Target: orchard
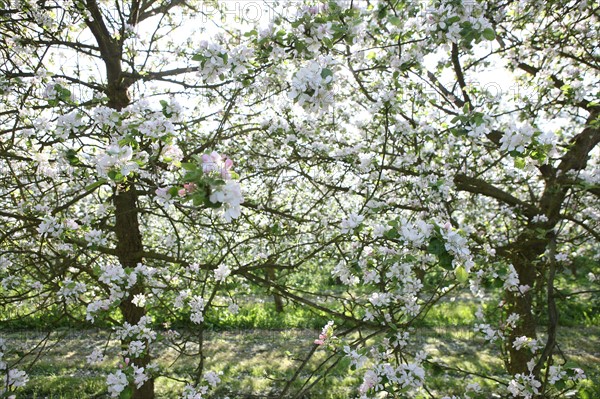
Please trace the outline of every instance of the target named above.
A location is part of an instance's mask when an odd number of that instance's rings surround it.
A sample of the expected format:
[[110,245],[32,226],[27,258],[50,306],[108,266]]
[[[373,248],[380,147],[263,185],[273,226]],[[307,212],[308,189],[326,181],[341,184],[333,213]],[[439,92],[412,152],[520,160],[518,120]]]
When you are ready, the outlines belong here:
[[[599,346],[576,358],[565,342],[577,330],[595,347],[600,341],[600,5],[596,1],[360,0],[301,1],[91,0],[0,0],[0,335],[0,398],[27,398],[57,392],[40,390],[39,364],[75,330],[100,337],[93,346],[79,345],[69,355],[86,360],[76,371],[101,370],[96,391],[55,397],[176,398],[433,398],[444,399],[600,397]],[[233,323],[263,303],[273,304],[266,323],[286,331],[291,314],[299,315],[310,334],[295,347],[287,375],[269,378],[268,393],[236,392],[225,378],[237,361],[217,361],[208,337],[226,335],[227,320]],[[465,325],[477,347],[466,355],[446,340],[432,346],[422,339],[437,326],[452,327],[453,309],[466,309]],[[467,367],[455,359],[472,356],[474,362],[490,352],[493,366]],[[327,389],[335,373],[352,376],[346,391]],[[45,331],[35,343],[14,340],[14,331]],[[452,354],[452,361],[442,359],[442,348]],[[166,362],[162,353],[168,349],[174,362]]]

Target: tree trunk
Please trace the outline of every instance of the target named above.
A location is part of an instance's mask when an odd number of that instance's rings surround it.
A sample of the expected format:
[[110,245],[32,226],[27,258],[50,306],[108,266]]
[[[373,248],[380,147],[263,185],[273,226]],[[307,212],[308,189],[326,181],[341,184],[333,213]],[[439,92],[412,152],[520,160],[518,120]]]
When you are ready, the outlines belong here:
[[[507,368],[510,374],[523,373],[528,373],[527,363],[533,358],[533,354],[529,348],[524,347],[519,350],[513,347],[513,343],[516,338],[524,336],[528,337],[532,339],[536,339],[536,322],[532,310],[532,289],[524,293],[509,291],[506,292],[507,313],[510,314],[514,313],[520,316],[515,328],[510,331],[506,346],[509,357]],[[532,288],[535,281],[535,267],[525,259],[513,264],[519,276],[519,281],[520,285],[527,285]]]
[[[114,198],[114,202],[116,209],[116,219],[115,228],[117,239],[117,249],[119,260],[123,268],[135,268],[142,260],[141,254],[143,247],[141,234],[139,229],[137,203],[137,195],[133,184],[127,184],[126,186],[119,189]],[[143,286],[138,282],[130,291],[128,297],[124,299],[120,305],[120,309],[126,322],[132,325],[138,324],[140,320],[146,313],[145,308],[138,307],[132,303],[134,295],[145,292]],[[139,389],[133,386],[133,399],[154,399],[154,379],[150,377]],[[138,367],[147,367],[151,360],[150,356],[147,351],[143,357],[129,360]],[[121,343],[128,346],[129,341]],[[145,346],[148,348],[148,341]]]
[[[273,290],[272,293],[273,298],[276,312],[280,313],[284,311],[284,305],[283,300],[281,296],[277,290]],[[271,282],[275,282],[276,278],[275,269],[272,267],[268,267],[267,270],[267,280]]]
[[[128,106],[130,102],[128,87],[131,83],[125,83],[122,70],[123,48],[122,39],[113,38],[105,23],[104,18],[96,0],[87,0],[85,5],[89,14],[84,16],[84,20],[97,42],[106,70],[106,80],[105,93],[108,98],[107,106],[119,111]],[[123,268],[134,268],[143,261],[141,255],[143,248],[142,239],[139,227],[137,201],[138,199],[133,181],[129,181],[119,185],[114,195],[115,215],[115,230],[117,241],[116,246],[119,262]],[[120,309],[126,322],[135,326],[146,313],[145,308],[139,308],[132,303],[133,295],[144,292],[144,286],[138,282],[130,291],[128,296],[120,303]],[[154,399],[154,379],[150,377],[138,390],[133,384],[133,399]],[[147,367],[151,360],[148,352],[140,358],[129,360],[138,367]],[[129,342],[122,342],[124,346]]]

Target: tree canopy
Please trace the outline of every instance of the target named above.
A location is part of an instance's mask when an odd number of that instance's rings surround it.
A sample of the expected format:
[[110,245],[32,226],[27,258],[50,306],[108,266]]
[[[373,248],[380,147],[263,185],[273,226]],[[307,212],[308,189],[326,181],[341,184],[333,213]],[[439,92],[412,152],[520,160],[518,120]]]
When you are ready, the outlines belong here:
[[[329,314],[334,322],[326,325],[314,345],[363,369],[364,381],[356,390],[357,397],[374,397],[379,391],[402,397],[439,397],[427,390],[427,377],[436,364],[425,351],[410,353],[404,349],[414,327],[446,298],[461,293],[481,303],[474,329],[503,350],[506,378],[491,381],[499,394],[525,398],[559,396],[584,377],[580,368],[567,366],[559,355],[556,331],[560,323],[556,300],[580,294],[559,292],[555,280],[577,256],[599,261],[600,206],[599,7],[595,1],[384,1],[232,2],[206,1],[0,0],[0,199],[1,306],[15,310],[17,320],[35,312],[47,312],[55,324],[67,320],[112,327],[121,344],[121,366],[106,377],[111,397],[153,399],[155,378],[170,373],[153,365],[154,346],[160,341],[197,360],[181,394],[185,398],[204,398],[219,378],[205,369],[202,349],[205,312],[236,312],[244,286],[260,287],[276,297]],[[339,293],[317,292],[293,277],[303,273],[332,277],[340,287]],[[7,396],[27,383],[23,367],[1,362]],[[180,320],[183,314],[194,329],[168,329],[156,321]],[[477,387],[470,387],[465,398],[488,397]],[[278,394],[292,395],[285,384]],[[597,285],[580,291],[597,293]],[[386,337],[373,345],[372,336]]]

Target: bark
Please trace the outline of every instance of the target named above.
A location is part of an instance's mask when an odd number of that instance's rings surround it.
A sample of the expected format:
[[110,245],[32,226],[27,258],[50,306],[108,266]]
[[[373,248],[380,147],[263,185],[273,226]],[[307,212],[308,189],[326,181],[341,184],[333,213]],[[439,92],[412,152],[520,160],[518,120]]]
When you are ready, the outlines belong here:
[[[115,229],[117,240],[117,251],[119,260],[123,268],[135,268],[137,264],[142,262],[141,254],[143,249],[142,237],[139,229],[137,199],[137,195],[132,183],[120,188],[114,197],[115,212],[116,216]],[[146,313],[145,308],[138,307],[132,303],[133,296],[144,292],[143,284],[137,283],[130,291],[128,296],[121,302],[120,307],[121,312],[125,321],[132,325],[136,325]],[[139,389],[133,386],[133,399],[154,399],[154,379],[150,377]],[[132,363],[139,367],[147,367],[151,360],[151,356],[147,353],[139,358],[131,359]],[[122,345],[128,345],[130,341],[123,341]],[[145,342],[147,348],[149,342]]]
[[[590,153],[600,142],[600,131],[597,120],[600,115],[600,107],[594,106],[589,108],[590,113],[583,131],[572,139],[570,149],[566,152],[557,168],[547,167],[543,173],[545,180],[545,188],[539,202],[539,212],[548,218],[548,222],[533,226],[520,235],[505,253],[505,257],[511,261],[518,274],[521,285],[528,285],[532,288],[542,289],[542,285],[535,285],[538,272],[543,273],[542,280],[548,279],[548,284],[546,292],[548,296],[547,309],[551,321],[549,325],[549,337],[542,358],[550,356],[554,345],[554,338],[558,317],[553,297],[554,265],[551,269],[550,276],[546,276],[546,271],[542,269],[536,270],[540,257],[554,239],[554,230],[562,218],[561,212],[571,185],[567,173],[582,170],[586,168]],[[527,347],[517,351],[512,345],[516,338],[522,336],[536,338],[536,322],[533,312],[532,300],[533,290],[524,294],[512,292],[506,292],[506,302],[508,313],[517,313],[520,317],[518,325],[510,334],[506,347],[509,356],[507,368],[510,373],[529,373],[527,363],[535,357]],[[539,373],[542,365],[538,363],[535,368],[535,374]],[[540,237],[539,227],[547,232]]]
[[[96,39],[106,70],[106,84],[104,90],[108,98],[107,106],[116,110],[121,110],[130,104],[128,89],[132,82],[125,80],[122,67],[123,51],[122,42],[112,37],[104,21],[104,17],[98,5],[96,0],[85,0],[85,6],[90,15],[85,17],[86,24]],[[137,204],[138,199],[134,182],[131,180],[117,187],[114,197],[115,213],[116,252],[120,263],[123,268],[135,268],[142,260],[143,244],[138,219],[139,214]],[[146,309],[138,307],[132,303],[133,296],[144,292],[143,284],[138,282],[130,291],[128,295],[121,303],[119,307],[125,321],[135,326],[146,313]],[[151,377],[138,389],[132,383],[133,393],[132,399],[154,399],[154,379]],[[147,351],[142,357],[129,360],[138,367],[147,367],[151,360],[150,356]],[[132,21],[136,22],[139,4],[136,0],[133,8]],[[129,341],[124,341],[121,345],[128,345]]]
[[[282,297],[277,290],[273,290],[272,296],[274,301],[275,307],[276,312],[280,313],[284,311],[284,305]],[[273,267],[268,267],[267,270],[267,280],[271,282],[275,283],[276,279],[276,275],[275,270]]]
[[528,234],[524,234],[516,241],[514,249],[509,258],[519,277],[519,284],[524,286],[528,285],[531,289],[523,293],[519,291],[506,291],[506,300],[507,314],[515,313],[519,315],[519,319],[515,328],[510,331],[508,339],[506,343],[506,350],[509,355],[507,366],[507,370],[512,374],[521,373],[529,373],[527,363],[531,361],[533,355],[530,349],[525,347],[518,350],[512,345],[516,338],[524,336],[534,339],[537,339],[536,330],[536,320],[533,313],[533,296],[537,273],[536,268],[536,263],[540,255],[544,253],[546,246],[546,241],[528,238]]

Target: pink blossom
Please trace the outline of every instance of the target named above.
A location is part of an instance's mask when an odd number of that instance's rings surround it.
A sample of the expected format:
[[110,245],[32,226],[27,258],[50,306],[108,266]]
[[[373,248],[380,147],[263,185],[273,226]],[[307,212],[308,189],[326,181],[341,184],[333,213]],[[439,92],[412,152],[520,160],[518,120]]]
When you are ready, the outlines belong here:
[[225,157],[223,167],[221,170],[221,175],[224,179],[228,180],[231,179],[231,175],[229,171],[232,167],[233,165],[233,161],[230,159]]
[[226,156],[225,155],[221,155],[215,151],[210,154],[202,154],[202,169],[205,174],[215,173],[220,175],[223,179],[227,180],[231,180],[231,175],[229,171],[233,165],[233,161]]
[[124,359],[124,364],[119,364],[119,368],[122,369],[125,367],[129,365],[130,360],[131,359],[127,357],[125,358]]
[[197,185],[195,183],[191,182],[190,183],[186,183],[184,184],[184,188],[187,193],[191,193],[195,191],[197,189]]

